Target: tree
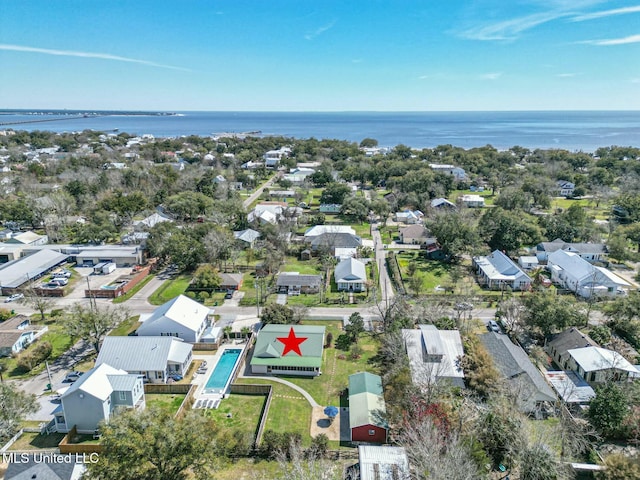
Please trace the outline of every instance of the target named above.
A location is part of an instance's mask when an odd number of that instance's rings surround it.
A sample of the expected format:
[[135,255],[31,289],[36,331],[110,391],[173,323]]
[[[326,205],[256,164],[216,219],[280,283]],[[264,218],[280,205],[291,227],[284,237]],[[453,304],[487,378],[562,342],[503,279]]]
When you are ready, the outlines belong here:
[[355,312],[350,315],[349,319],[349,323],[344,327],[345,331],[349,336],[353,342],[358,343],[358,339],[359,335],[365,331],[364,324],[364,320],[362,316],[359,312]]
[[345,199],[342,205],[340,212],[344,215],[353,217],[356,221],[361,222],[367,219],[370,209],[368,201],[363,197],[357,197],[353,196]]
[[524,322],[529,328],[536,329],[546,336],[557,330],[560,330],[572,325],[580,325],[584,324],[585,315],[577,309],[577,305],[573,302],[564,297],[545,292],[537,292],[526,296],[522,300],[524,308],[523,317]]
[[591,400],[587,414],[588,417],[593,426],[605,437],[614,437],[620,433],[620,428],[629,410],[628,400],[623,391],[617,384],[610,382],[596,387],[596,396]]
[[271,324],[289,324],[293,322],[293,318],[294,314],[293,310],[289,307],[285,305],[275,304],[269,304],[263,308],[262,313],[261,320],[264,325]]
[[445,214],[438,214],[431,220],[426,223],[433,236],[438,239],[438,241],[442,248],[443,253],[454,260],[463,253],[470,252],[479,242],[478,236],[473,221],[460,213],[453,213],[449,212]]
[[496,317],[499,317],[507,332],[508,333],[514,332],[520,329],[522,325],[522,320],[524,308],[521,302],[517,298],[513,297],[500,302],[496,313]]
[[599,480],[618,480],[622,479],[629,480],[640,480],[640,458],[636,456],[635,458],[626,456],[625,454],[619,453],[614,453],[606,457],[604,461],[604,470],[596,473],[596,478]]
[[481,414],[475,427],[476,434],[493,463],[494,467],[503,464],[511,465],[515,458],[516,454],[526,443],[523,417],[515,408],[513,404],[509,402],[504,398],[500,398],[489,404],[487,409]]
[[175,417],[170,410],[150,407],[145,410],[124,410],[110,419],[108,424],[101,425],[101,438],[102,452],[97,463],[88,464],[89,477],[96,480],[121,480],[125,478],[132,480],[183,480],[190,478],[203,480],[211,478],[219,457],[216,439],[218,431],[215,423],[207,416],[198,411],[191,410],[181,419]]
[[321,195],[320,202],[324,204],[342,204],[347,196],[351,194],[351,190],[349,186],[344,183],[332,182],[327,185],[323,191]]
[[626,226],[622,228],[622,234],[630,241],[636,244],[637,248],[637,252],[640,253],[640,223],[633,223],[633,224]]
[[196,288],[206,289],[210,291],[215,290],[219,288],[222,280],[218,271],[216,268],[209,264],[204,264],[197,269],[194,275],[193,286]]
[[518,452],[518,462],[520,466],[520,480],[565,480],[573,478],[567,465],[561,462],[560,460],[551,448],[540,440],[528,445],[527,445]]
[[629,258],[629,252],[627,252],[627,239],[622,232],[616,232],[612,235],[611,235],[607,243],[608,254],[610,258],[619,262],[623,262]]
[[231,340],[230,339],[230,336],[232,332],[232,328],[230,325],[226,325],[228,326],[223,327],[223,333],[227,341]]
[[88,307],[76,302],[67,316],[66,328],[72,337],[82,339],[91,345],[99,353],[102,341],[107,334],[114,328],[129,317],[127,309],[104,307]]
[[55,301],[51,298],[40,294],[33,288],[29,288],[25,297],[25,303],[39,313],[41,317],[41,321],[45,322],[46,318],[44,313],[49,310],[55,306]]
[[194,221],[198,216],[207,215],[213,210],[214,204],[214,200],[202,193],[190,191],[184,191],[166,199],[165,204],[166,209],[180,219],[184,221]]
[[4,444],[9,439],[18,432],[20,423],[26,415],[34,413],[39,409],[34,395],[28,394],[10,384],[4,382],[0,384],[0,443]]
[[347,351],[348,351],[352,343],[352,340],[349,334],[340,334],[336,340],[335,343],[335,348],[340,350]]
[[480,222],[482,226],[482,235],[491,249],[509,252],[514,252],[523,244],[529,245],[536,244],[540,241],[540,231],[534,223],[524,218],[522,213],[504,210],[501,208],[488,209],[482,217]]

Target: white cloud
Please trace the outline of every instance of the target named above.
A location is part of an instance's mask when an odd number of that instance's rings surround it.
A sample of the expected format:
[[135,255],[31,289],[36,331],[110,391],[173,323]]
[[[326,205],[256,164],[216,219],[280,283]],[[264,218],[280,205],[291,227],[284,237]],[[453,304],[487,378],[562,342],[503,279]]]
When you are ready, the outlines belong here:
[[599,46],[612,46],[619,45],[636,43],[640,43],[640,34],[624,37],[612,39],[594,40],[587,40],[578,43],[581,43]]
[[560,73],[556,75],[557,77],[564,78],[574,77],[578,74],[574,73]]
[[480,75],[480,79],[485,80],[496,80],[500,78],[503,74],[502,72],[490,72],[492,73],[488,73]]
[[192,71],[189,69],[175,66],[167,65],[149,61],[130,58],[109,54],[89,52],[64,50],[49,49],[16,45],[6,44],[0,44],[0,50],[21,52],[38,53],[48,55],[73,57],[90,58],[123,62],[134,63],[153,67],[185,71]]
[[640,13],[640,5],[638,6],[633,6],[595,12],[586,14],[578,15],[570,19],[574,22],[579,22],[613,16],[635,13]]
[[304,38],[307,40],[311,40],[325,32],[329,30],[335,25],[336,21],[335,20],[325,25],[318,28],[314,31],[305,35]]
[[566,12],[553,11],[533,14],[487,25],[472,28],[460,33],[464,38],[484,41],[497,40],[514,40],[523,32],[542,24],[567,16]]

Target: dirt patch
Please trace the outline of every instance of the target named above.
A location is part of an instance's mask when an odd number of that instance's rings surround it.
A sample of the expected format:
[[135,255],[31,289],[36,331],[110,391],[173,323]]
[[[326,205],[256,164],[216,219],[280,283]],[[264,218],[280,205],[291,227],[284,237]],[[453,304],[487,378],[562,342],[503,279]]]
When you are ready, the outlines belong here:
[[331,423],[324,412],[325,407],[317,406],[312,409],[310,436],[315,437],[323,432],[327,436],[329,440],[336,441],[350,441],[350,436],[348,410],[345,408],[341,408],[338,416]]

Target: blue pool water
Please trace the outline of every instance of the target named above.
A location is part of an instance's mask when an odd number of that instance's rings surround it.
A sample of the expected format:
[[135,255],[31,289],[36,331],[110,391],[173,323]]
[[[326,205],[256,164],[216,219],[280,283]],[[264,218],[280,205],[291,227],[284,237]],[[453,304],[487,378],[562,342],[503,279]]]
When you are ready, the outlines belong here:
[[223,393],[226,388],[228,383],[242,350],[238,349],[227,349],[222,355],[213,371],[209,377],[205,386],[205,393]]

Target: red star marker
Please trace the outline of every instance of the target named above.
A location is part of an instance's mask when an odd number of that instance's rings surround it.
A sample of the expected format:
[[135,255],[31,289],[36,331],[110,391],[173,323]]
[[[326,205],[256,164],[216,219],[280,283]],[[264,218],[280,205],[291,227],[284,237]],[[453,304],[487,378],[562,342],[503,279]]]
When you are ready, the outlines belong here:
[[300,349],[300,344],[307,340],[309,337],[296,337],[293,328],[291,327],[289,332],[288,337],[276,337],[278,341],[282,342],[284,344],[284,348],[282,356],[284,356],[291,351],[295,352],[300,356],[302,356]]

